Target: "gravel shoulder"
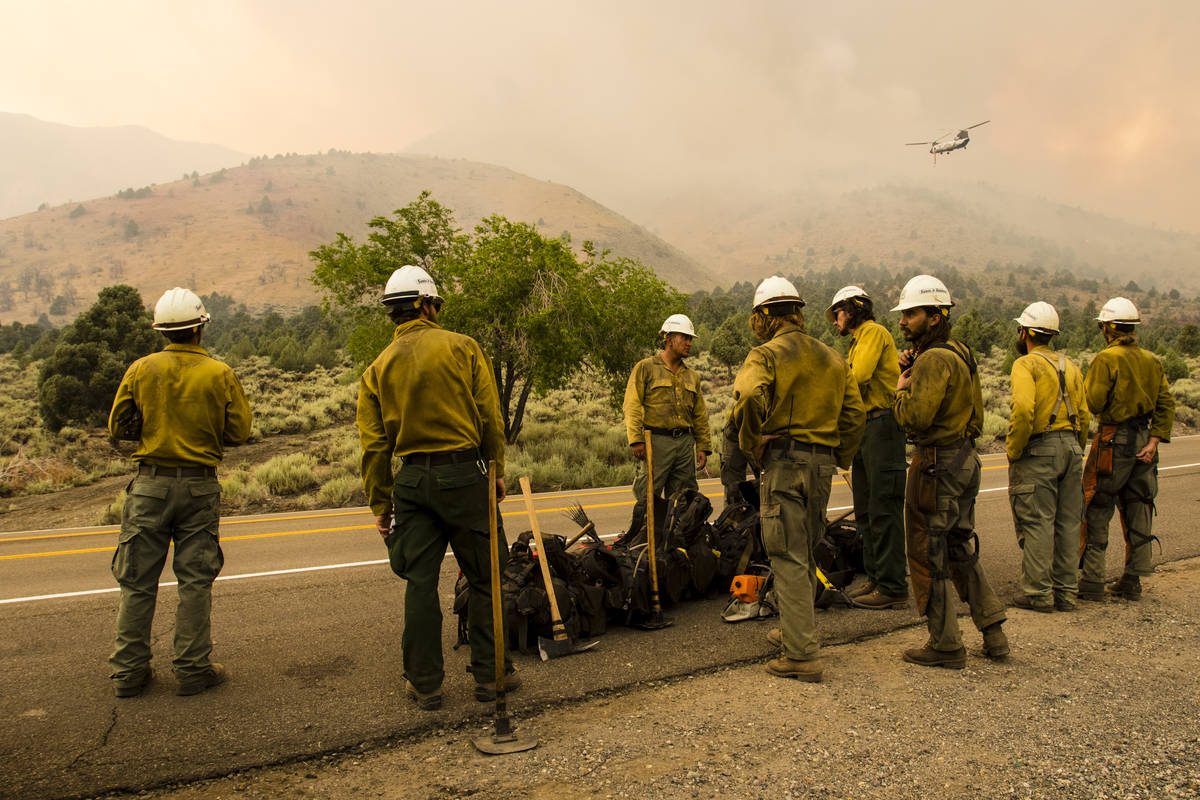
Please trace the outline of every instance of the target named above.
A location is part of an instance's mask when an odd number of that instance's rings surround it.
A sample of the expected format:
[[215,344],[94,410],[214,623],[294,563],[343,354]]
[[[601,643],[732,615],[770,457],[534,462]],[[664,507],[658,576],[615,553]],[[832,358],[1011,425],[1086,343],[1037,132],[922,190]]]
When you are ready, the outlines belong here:
[[1014,655],[998,664],[981,656],[979,636],[964,618],[969,657],[965,670],[928,669],[901,662],[900,651],[923,642],[924,627],[907,628],[855,643],[824,648],[825,683],[804,684],[769,676],[757,662],[664,682],[650,683],[522,716],[520,692],[511,697],[518,731],[541,740],[536,750],[508,756],[482,756],[470,740],[491,730],[484,716],[464,725],[312,759],[141,793],[137,797],[178,800],[225,798],[669,798],[745,797],[916,798],[1200,798],[1200,558],[1160,565],[1141,602],[1081,603],[1078,612],[1043,614],[1012,609],[1007,627]]

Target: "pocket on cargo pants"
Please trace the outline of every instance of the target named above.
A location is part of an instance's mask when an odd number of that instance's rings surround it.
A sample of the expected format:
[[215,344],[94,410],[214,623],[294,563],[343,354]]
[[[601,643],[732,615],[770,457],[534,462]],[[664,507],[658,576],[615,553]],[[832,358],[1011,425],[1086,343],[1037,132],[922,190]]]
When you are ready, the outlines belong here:
[[122,524],[111,566],[112,574],[119,584],[135,583],[147,568],[151,559],[147,553],[139,553],[140,535],[143,530],[155,528],[161,520],[166,507],[168,489],[164,486],[158,486],[134,479],[129,487],[122,514]]
[[780,555],[787,552],[787,537],[781,514],[781,505],[777,503],[765,503],[761,506],[760,515],[760,528],[764,549],[768,557]]

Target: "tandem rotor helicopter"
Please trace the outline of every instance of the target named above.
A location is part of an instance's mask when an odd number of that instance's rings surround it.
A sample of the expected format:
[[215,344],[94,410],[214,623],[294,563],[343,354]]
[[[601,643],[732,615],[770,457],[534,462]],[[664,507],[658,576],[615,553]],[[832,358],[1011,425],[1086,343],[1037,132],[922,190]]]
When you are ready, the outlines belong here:
[[949,133],[932,141],[909,143],[905,146],[930,146],[929,152],[933,154],[935,166],[938,154],[947,154],[955,150],[965,148],[970,140],[969,131],[990,122],[989,119],[960,130],[951,139]]

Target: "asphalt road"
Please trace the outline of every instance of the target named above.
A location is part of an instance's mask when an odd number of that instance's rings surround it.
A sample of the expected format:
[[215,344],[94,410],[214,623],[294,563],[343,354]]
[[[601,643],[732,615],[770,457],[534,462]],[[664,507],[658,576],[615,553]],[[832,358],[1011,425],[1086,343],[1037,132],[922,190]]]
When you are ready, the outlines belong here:
[[[447,619],[444,638],[447,666],[445,709],[421,713],[403,696],[399,642],[402,625],[403,583],[392,575],[369,513],[363,508],[224,519],[221,531],[227,566],[214,591],[214,656],[232,671],[229,684],[191,698],[175,698],[169,665],[175,593],[167,567],[153,639],[159,680],[139,699],[116,701],[106,675],[118,597],[109,570],[117,528],[0,533],[0,721],[0,797],[62,797],[144,787],[226,773],[253,766],[429,733],[489,714],[490,707],[471,700],[465,651],[453,651],[454,627]],[[766,656],[765,623],[723,624],[719,618],[723,597],[670,608],[675,626],[655,633],[611,628],[592,652],[544,663],[534,656],[516,657],[526,685],[509,700],[514,713],[642,683]],[[1162,447],[1156,532],[1163,542],[1159,562],[1200,555],[1200,535],[1192,519],[1200,492],[1200,438],[1187,437]],[[1004,457],[986,456],[977,516],[982,555],[990,580],[1003,597],[1015,591],[1019,557],[1007,501]],[[576,497],[604,535],[623,530],[633,502],[628,487],[536,495],[535,501],[543,531],[570,534],[575,528],[562,513]],[[919,622],[911,608],[884,612],[836,609],[817,615],[825,642],[847,642]],[[521,497],[512,497],[500,507],[510,536],[528,527]],[[849,491],[839,478],[830,501],[831,514],[849,505]],[[448,607],[455,569],[448,560],[442,579],[443,607]],[[1109,552],[1109,573],[1119,573],[1122,551],[1118,533]],[[720,486],[708,480],[701,485],[720,510]],[[966,629],[968,649],[978,650],[978,635]],[[1020,627],[1008,626],[1014,647],[1020,647]],[[924,631],[913,630],[913,642],[919,644]]]

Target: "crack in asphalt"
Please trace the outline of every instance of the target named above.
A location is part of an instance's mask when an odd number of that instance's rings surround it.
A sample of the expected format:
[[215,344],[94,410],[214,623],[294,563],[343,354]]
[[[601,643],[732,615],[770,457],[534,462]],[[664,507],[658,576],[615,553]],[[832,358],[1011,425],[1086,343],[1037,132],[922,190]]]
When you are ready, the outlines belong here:
[[109,724],[101,737],[99,744],[84,750],[77,755],[66,767],[68,771],[74,768],[81,759],[106,747],[108,743],[109,736],[115,727],[118,719],[118,707],[114,704],[111,714],[111,718]]
[[[481,705],[482,710],[455,720],[432,718],[420,720],[403,730],[305,753],[298,753],[229,768],[219,768],[185,777],[166,778],[137,786],[107,787],[103,793],[126,792],[133,794],[161,789],[167,786],[179,787],[193,785],[259,769],[266,769],[316,761],[337,761],[392,747],[420,742],[433,731],[458,733],[493,721],[494,704]],[[549,711],[580,705],[600,699],[620,697],[651,686],[658,687],[677,683],[697,677],[761,662],[765,654],[758,653],[691,670],[594,690],[570,698],[549,698],[523,705],[515,712],[510,705],[508,715],[513,721],[532,720]],[[846,645],[880,638],[896,631],[924,626],[924,621],[891,626],[873,633],[836,637],[822,643],[822,647]],[[100,746],[85,751],[72,762],[71,767],[83,756],[102,748],[115,724],[117,708],[114,708],[114,718]],[[82,793],[70,795],[69,799],[95,797],[97,788]]]

